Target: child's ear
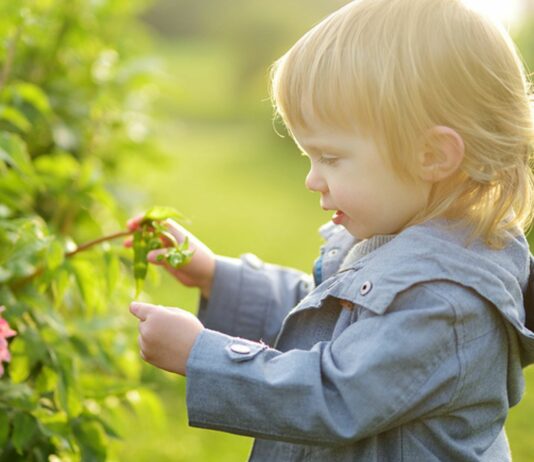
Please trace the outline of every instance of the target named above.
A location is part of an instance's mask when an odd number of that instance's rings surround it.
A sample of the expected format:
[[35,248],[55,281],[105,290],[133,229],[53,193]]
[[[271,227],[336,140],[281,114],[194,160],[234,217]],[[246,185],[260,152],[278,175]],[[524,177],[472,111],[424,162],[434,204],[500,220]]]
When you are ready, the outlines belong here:
[[464,158],[465,146],[462,137],[454,130],[445,126],[435,126],[427,132],[426,142],[420,156],[420,175],[423,180],[434,183],[441,181],[452,176],[459,168]]

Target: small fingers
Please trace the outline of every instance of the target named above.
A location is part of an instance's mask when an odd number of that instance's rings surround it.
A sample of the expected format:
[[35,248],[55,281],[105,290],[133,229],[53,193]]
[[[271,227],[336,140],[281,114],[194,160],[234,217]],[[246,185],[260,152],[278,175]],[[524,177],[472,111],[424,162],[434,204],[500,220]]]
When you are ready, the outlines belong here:
[[169,233],[173,235],[178,243],[182,243],[184,241],[185,237],[189,235],[188,231],[182,226],[172,219],[167,219],[163,222]]
[[141,321],[145,321],[150,313],[160,308],[159,306],[147,303],[135,301],[129,304],[129,311]]
[[159,265],[164,265],[165,263],[165,259],[163,258],[167,251],[167,249],[157,249],[150,251],[147,255],[147,261],[154,264]]
[[140,213],[127,221],[127,226],[128,230],[133,231],[135,231],[139,226],[145,215],[145,213]]
[[166,232],[161,234],[160,237],[161,242],[162,242],[165,247],[172,247],[176,245],[179,242],[175,235],[171,232],[170,231],[166,231]]

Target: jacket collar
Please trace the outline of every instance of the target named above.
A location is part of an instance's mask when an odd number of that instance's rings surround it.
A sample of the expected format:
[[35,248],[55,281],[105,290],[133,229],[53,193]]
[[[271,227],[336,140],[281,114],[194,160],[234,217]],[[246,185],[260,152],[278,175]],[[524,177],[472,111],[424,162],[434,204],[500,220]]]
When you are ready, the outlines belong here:
[[411,227],[401,233],[389,242],[341,271],[337,275],[326,280],[298,305],[293,312],[321,306],[323,300],[329,296],[350,301],[379,315],[383,314],[399,293],[414,285],[432,280],[446,280],[471,288],[494,305],[519,334],[522,348],[522,364],[534,363],[534,333],[525,326],[525,311],[523,305],[523,294],[527,286],[530,262],[528,244],[523,235],[511,236],[508,244],[503,250],[492,250],[479,240],[466,247],[467,230],[454,228],[452,232],[445,228],[446,220],[435,220],[428,223]]

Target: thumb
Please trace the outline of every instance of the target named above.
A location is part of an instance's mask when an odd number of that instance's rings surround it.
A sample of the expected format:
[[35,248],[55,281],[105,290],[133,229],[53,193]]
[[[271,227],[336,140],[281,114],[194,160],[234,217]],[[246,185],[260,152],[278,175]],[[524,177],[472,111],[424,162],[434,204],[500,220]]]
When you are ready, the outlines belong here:
[[158,308],[158,306],[147,303],[135,301],[130,304],[129,309],[132,314],[142,321],[146,320],[150,312]]
[[128,220],[127,222],[127,226],[128,230],[133,231],[135,231],[139,226],[143,219],[144,219],[145,213],[139,213],[134,217]]

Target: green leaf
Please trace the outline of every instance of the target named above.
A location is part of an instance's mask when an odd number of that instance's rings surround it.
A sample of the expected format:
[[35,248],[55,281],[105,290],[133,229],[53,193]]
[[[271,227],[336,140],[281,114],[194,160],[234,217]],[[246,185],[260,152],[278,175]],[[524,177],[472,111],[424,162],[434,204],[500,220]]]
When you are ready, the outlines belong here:
[[135,278],[135,293],[134,297],[135,299],[139,298],[144,286],[144,279],[139,278]]
[[26,175],[33,176],[34,172],[30,157],[27,151],[26,144],[16,135],[3,132],[0,132],[0,160],[2,160]]
[[44,366],[41,370],[36,380],[35,385],[36,391],[42,394],[48,392],[53,391],[57,386],[58,380],[58,376],[55,370],[49,367]]
[[94,415],[93,418],[102,425],[103,428],[106,434],[107,435],[113,438],[119,439],[121,436],[115,428],[107,422],[101,417],[97,415]]
[[9,374],[12,382],[16,384],[24,382],[29,377],[31,370],[31,366],[29,354],[27,352],[27,343],[23,336],[25,334],[20,334],[11,342],[10,347],[12,358],[9,369]]
[[62,411],[51,413],[47,410],[45,414],[41,408],[39,411],[34,413],[45,430],[45,432],[52,433],[56,435],[64,438],[68,437],[70,432],[70,428],[67,414]]
[[70,417],[76,417],[82,412],[83,408],[80,398],[81,398],[79,394],[72,384],[68,384],[68,380],[65,380],[65,374],[60,374],[60,378],[57,390],[62,407],[65,411]]
[[31,127],[31,124],[25,116],[19,111],[12,107],[4,105],[0,105],[0,120],[4,120],[20,131],[20,132],[25,133],[29,131]]
[[40,156],[34,161],[35,169],[42,177],[45,184],[49,187],[54,188],[60,185],[62,186],[72,182],[79,174],[80,170],[80,163],[73,157],[68,152],[57,151],[52,154],[48,154]]
[[59,241],[56,240],[51,242],[50,246],[46,255],[46,260],[47,266],[49,270],[54,270],[60,266],[63,262],[65,257],[65,252],[62,245]]
[[112,295],[117,285],[120,275],[120,262],[117,256],[111,252],[107,251],[104,254],[104,261],[106,276],[107,288],[108,296]]
[[25,82],[18,82],[16,83],[12,83],[9,88],[9,92],[16,102],[21,101],[27,102],[44,115],[50,114],[50,104],[47,96],[38,86]]
[[10,365],[9,370],[9,374],[12,381],[15,384],[24,382],[29,376],[31,371],[29,358],[26,356],[15,356]]
[[39,362],[45,360],[47,356],[47,346],[43,340],[37,327],[26,325],[24,329],[21,329],[10,345],[10,349],[12,354],[12,359],[10,365],[10,377],[14,383],[20,383],[25,381],[29,376],[33,367]]
[[135,298],[138,298],[142,290],[144,281],[146,277],[148,269],[147,255],[149,250],[148,247],[148,240],[150,240],[153,233],[148,231],[148,225],[144,224],[134,232],[133,239],[133,246],[134,256],[133,269],[136,286]]
[[6,282],[7,281],[12,277],[12,273],[11,271],[0,266],[0,283]]
[[34,417],[25,413],[17,413],[13,421],[13,432],[11,440],[13,445],[19,454],[23,454],[23,452],[31,441],[37,429],[37,423]]
[[171,248],[166,252],[165,257],[170,266],[174,268],[178,268],[187,264],[191,260],[193,253],[187,250],[184,250],[180,247],[174,247],[176,248]]
[[55,277],[51,283],[52,295],[53,293],[54,306],[56,309],[60,307],[64,301],[65,294],[71,283],[71,275],[69,271],[65,268],[61,268],[55,273]]
[[162,405],[156,394],[147,388],[138,388],[140,389],[132,390],[126,394],[126,398],[136,414],[141,420],[150,421],[152,426],[162,431],[166,426],[166,416]]
[[13,384],[8,382],[0,381],[0,402],[5,403],[11,408],[13,408],[30,411],[35,408],[36,401],[33,395],[32,390],[27,384]]
[[85,311],[88,316],[92,316],[96,313],[100,313],[104,311],[105,307],[104,301],[101,295],[103,287],[101,278],[103,275],[95,273],[95,267],[91,262],[77,258],[70,262],[70,267],[73,269],[76,282],[80,292],[81,297],[84,302]]
[[5,446],[6,445],[9,432],[9,421],[6,409],[1,409],[0,407],[0,448]]
[[101,425],[93,419],[84,418],[80,420],[74,428],[74,434],[80,446],[82,457],[82,462],[96,462],[105,461],[107,452],[104,432]]
[[16,303],[16,299],[12,292],[8,286],[4,284],[0,284],[0,305],[8,306],[12,306]]
[[171,207],[161,206],[155,206],[146,212],[142,222],[151,221],[161,221],[170,218],[183,219],[183,215],[175,209]]

